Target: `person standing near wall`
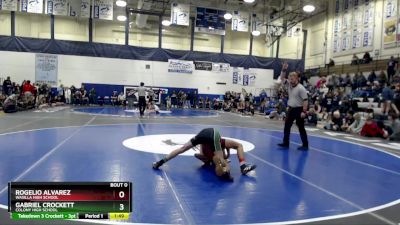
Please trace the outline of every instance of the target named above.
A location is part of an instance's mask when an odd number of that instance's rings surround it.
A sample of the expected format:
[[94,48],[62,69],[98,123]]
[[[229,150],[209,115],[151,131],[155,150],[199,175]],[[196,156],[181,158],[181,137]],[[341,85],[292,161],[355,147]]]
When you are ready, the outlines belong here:
[[396,66],[398,63],[398,61],[393,58],[395,57],[391,56],[390,59],[387,64],[387,71],[388,81],[390,82],[392,77],[395,75],[396,71]]
[[143,82],[141,82],[140,85],[140,87],[136,88],[136,92],[137,90],[139,100],[138,101],[140,115],[141,117],[145,114],[144,113],[146,106],[146,91],[147,91],[145,87]]
[[303,85],[299,83],[299,74],[295,72],[290,73],[288,79],[286,79],[286,72],[288,67],[288,63],[284,63],[282,69],[280,77],[283,86],[285,90],[287,90],[289,96],[288,101],[288,110],[285,122],[284,131],[284,135],[283,142],[277,145],[283,148],[288,148],[289,146],[290,131],[295,119],[299,130],[303,145],[298,148],[298,150],[308,150],[308,140],[306,131],[304,125],[304,119],[306,118],[308,107],[308,94],[306,90]]

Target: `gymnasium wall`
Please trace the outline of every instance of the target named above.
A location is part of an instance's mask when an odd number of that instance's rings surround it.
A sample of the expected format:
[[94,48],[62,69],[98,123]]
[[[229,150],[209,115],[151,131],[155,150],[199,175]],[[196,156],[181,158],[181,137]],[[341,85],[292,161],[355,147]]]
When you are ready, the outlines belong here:
[[[118,59],[94,57],[59,55],[58,62],[58,83],[67,86],[73,85],[78,86],[82,83],[94,83],[124,85],[138,85],[141,81],[150,86],[169,87],[181,87],[198,89],[200,94],[222,94],[229,90],[234,91],[240,91],[244,86],[232,84],[232,72],[214,72],[194,70],[193,74],[168,73],[168,63],[164,62]],[[13,81],[20,82],[26,79],[35,80],[35,53],[27,53],[0,51],[0,77],[11,76]],[[257,69],[251,69],[257,72],[257,79],[255,87],[245,87],[246,90],[256,94],[262,89],[271,87],[273,84],[273,70]],[[226,83],[226,85],[217,85],[216,82]],[[146,65],[150,65],[150,69],[146,69]]]

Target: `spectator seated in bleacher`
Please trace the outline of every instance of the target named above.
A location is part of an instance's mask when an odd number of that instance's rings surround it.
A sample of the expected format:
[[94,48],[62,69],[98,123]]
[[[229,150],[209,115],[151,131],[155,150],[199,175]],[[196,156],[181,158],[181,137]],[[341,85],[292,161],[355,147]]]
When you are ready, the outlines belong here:
[[359,59],[357,55],[355,54],[354,53],[351,61],[351,65],[358,65],[359,63]]
[[366,117],[366,121],[362,129],[361,130],[360,135],[366,137],[374,137],[387,138],[388,136],[388,132],[380,128],[370,115],[367,115]]
[[223,105],[223,110],[226,112],[230,112],[232,108],[232,104],[230,100],[229,101],[225,101]]
[[398,74],[397,74],[393,76],[391,84],[399,84],[400,82],[400,75]]
[[283,120],[286,116],[286,106],[283,101],[283,99],[279,99],[279,100],[275,105],[275,109],[269,113],[270,114],[265,117],[269,119],[274,119]]
[[355,120],[354,117],[354,112],[352,110],[348,110],[350,111],[347,111],[346,116],[344,118],[344,122],[342,126],[342,130],[344,131],[348,131],[347,130],[351,125],[352,124],[353,124]]
[[243,115],[245,108],[245,102],[243,101],[241,101],[238,103],[237,110],[238,113],[242,113]]
[[372,84],[377,80],[377,76],[376,75],[375,70],[372,70],[370,74],[368,76],[367,81],[371,84]]
[[82,104],[82,92],[80,90],[76,90],[74,96],[74,105],[78,105]]
[[372,60],[371,56],[370,56],[369,52],[365,52],[364,56],[363,57],[363,61],[361,61],[365,64],[367,64],[371,62]]
[[379,83],[380,84],[383,86],[384,84],[388,82],[388,79],[384,71],[382,69],[381,71],[377,79],[377,80]]
[[18,95],[14,94],[12,94],[8,96],[4,102],[3,107],[3,111],[6,113],[13,113],[18,111],[17,109]]
[[350,133],[359,134],[360,134],[361,131],[365,123],[365,121],[362,117],[361,113],[355,113],[354,116],[354,122],[348,127],[346,131]]
[[318,121],[318,117],[316,112],[314,108],[310,108],[310,109],[307,115],[306,120],[306,125],[315,126],[317,125]]
[[35,96],[29,91],[25,91],[23,95],[21,96],[21,100],[17,102],[17,106],[22,110],[24,110],[31,109],[35,107]]
[[335,63],[333,59],[331,58],[330,57],[329,62],[328,64],[325,64],[325,68],[327,68],[335,66]]
[[336,131],[342,131],[343,122],[343,118],[340,113],[339,110],[333,111],[331,120],[326,126],[325,124],[324,129]]

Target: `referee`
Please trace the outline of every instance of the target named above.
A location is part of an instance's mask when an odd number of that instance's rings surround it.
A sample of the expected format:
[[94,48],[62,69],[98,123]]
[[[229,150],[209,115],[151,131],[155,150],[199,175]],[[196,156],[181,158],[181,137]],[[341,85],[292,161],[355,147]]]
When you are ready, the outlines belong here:
[[282,84],[287,91],[289,96],[288,101],[288,110],[285,122],[284,131],[284,135],[283,142],[277,145],[283,148],[288,148],[289,146],[290,131],[295,119],[298,127],[303,145],[298,148],[298,150],[308,150],[308,140],[306,131],[304,125],[304,119],[307,115],[308,103],[308,96],[307,91],[302,84],[299,83],[299,74],[295,72],[290,72],[288,79],[285,78],[286,70],[288,66],[285,62],[281,74],[281,78]]
[[139,87],[136,89],[138,93],[138,98],[139,96],[138,102],[140,114],[141,118],[144,114],[144,113],[146,106],[146,93],[147,89],[144,87],[144,83],[142,82],[141,82]]

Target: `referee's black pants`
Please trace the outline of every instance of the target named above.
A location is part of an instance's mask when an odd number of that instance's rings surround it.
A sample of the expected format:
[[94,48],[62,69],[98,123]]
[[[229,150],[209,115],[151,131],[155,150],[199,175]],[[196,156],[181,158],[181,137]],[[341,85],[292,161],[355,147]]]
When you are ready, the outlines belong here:
[[138,101],[140,115],[143,116],[144,114],[144,113],[146,106],[146,101],[145,96],[139,96],[139,103]]
[[286,117],[284,129],[284,133],[283,144],[288,145],[289,145],[290,133],[294,120],[296,120],[296,124],[298,127],[300,134],[301,139],[303,143],[303,146],[308,147],[308,140],[307,135],[304,124],[304,118],[301,118],[301,114],[303,110],[303,107],[297,107],[291,108],[290,106],[286,116]]

